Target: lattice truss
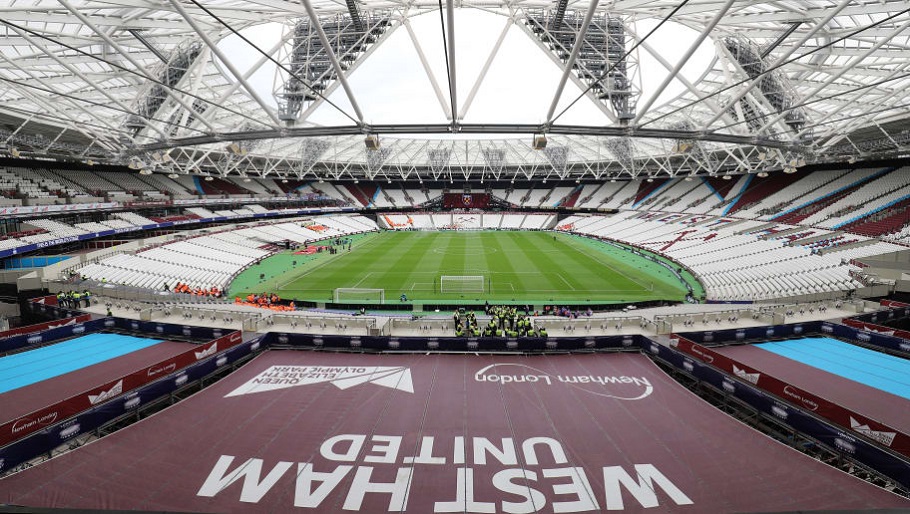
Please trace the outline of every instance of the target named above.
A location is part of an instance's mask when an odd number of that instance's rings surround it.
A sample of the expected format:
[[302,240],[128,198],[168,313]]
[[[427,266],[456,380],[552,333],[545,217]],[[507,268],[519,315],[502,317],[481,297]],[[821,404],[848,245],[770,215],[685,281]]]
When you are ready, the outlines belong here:
[[[906,154],[910,141],[910,28],[907,1],[785,0],[770,2],[739,0],[658,1],[618,0],[600,3],[529,0],[478,4],[457,2],[453,9],[479,8],[504,17],[505,29],[487,55],[457,57],[446,70],[454,76],[458,59],[482,59],[485,64],[470,93],[447,87],[446,78],[425,69],[441,106],[421,123],[405,126],[369,121],[347,79],[400,28],[419,55],[427,60],[426,42],[407,25],[415,15],[438,14],[438,1],[350,1],[132,0],[36,0],[25,3],[6,0],[0,20],[0,153],[117,163],[163,172],[340,178],[464,179],[571,178],[756,172],[785,165],[793,160],[813,162]],[[474,95],[492,66],[508,29],[530,39],[609,121],[601,126],[562,125],[559,110],[546,114],[567,91],[540,98],[538,123],[465,123]],[[227,53],[217,43],[266,22],[282,28],[278,43],[259,48],[252,64]],[[679,59],[669,59],[647,37],[649,29],[666,18],[699,34]],[[713,46],[713,61],[700,77],[688,79],[679,73],[698,43]],[[325,98],[342,90],[344,101],[336,105],[342,122],[320,126],[309,119],[318,108],[334,109]],[[664,74],[649,96],[643,94],[640,63],[646,58],[658,63]],[[278,63],[270,96],[254,87],[250,79],[265,63]],[[670,83],[683,84],[682,93],[656,101]],[[379,135],[380,149],[368,150],[363,143],[366,134]],[[450,28],[456,39],[472,37],[469,28],[454,25]],[[532,148],[534,134],[547,135],[547,150]],[[420,134],[460,133],[457,139],[426,138]]]

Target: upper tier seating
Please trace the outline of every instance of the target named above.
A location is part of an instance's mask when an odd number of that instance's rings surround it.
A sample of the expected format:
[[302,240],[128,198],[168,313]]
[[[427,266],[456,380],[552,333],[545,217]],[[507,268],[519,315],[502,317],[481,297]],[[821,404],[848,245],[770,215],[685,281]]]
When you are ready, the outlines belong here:
[[413,205],[413,201],[408,200],[405,195],[405,191],[400,188],[397,184],[393,185],[390,185],[382,190],[391,198],[392,205],[399,207],[408,207]]
[[85,191],[98,191],[103,192],[124,191],[124,188],[113,183],[107,180],[96,172],[84,170],[61,170],[56,173],[63,177],[76,184]]
[[58,196],[50,192],[37,182],[30,180],[19,175],[12,169],[8,169],[0,168],[0,191],[5,196],[11,198],[18,194],[27,198],[54,198]]
[[87,196],[81,189],[68,187],[46,170],[25,168],[10,168],[14,173],[26,181],[34,183],[38,185],[44,190],[54,193],[73,198]]
[[828,228],[837,228],[872,214],[901,201],[910,196],[910,183],[906,182],[910,169],[899,169],[878,177],[865,183],[847,195],[804,219],[802,223]]
[[174,180],[162,174],[155,173],[155,174],[145,176],[144,180],[158,189],[174,195],[181,196],[195,194],[195,191],[190,189],[189,190]]

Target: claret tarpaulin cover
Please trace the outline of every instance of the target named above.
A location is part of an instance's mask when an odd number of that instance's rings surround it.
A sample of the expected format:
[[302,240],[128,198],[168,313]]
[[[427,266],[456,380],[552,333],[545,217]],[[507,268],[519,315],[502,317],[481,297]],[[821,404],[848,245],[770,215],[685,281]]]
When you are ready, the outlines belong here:
[[910,502],[818,462],[743,425],[710,406],[673,381],[644,356],[635,354],[536,356],[410,355],[372,355],[269,351],[201,393],[128,428],[41,465],[0,480],[0,503],[40,507],[198,512],[344,512],[472,513],[681,512],[701,513],[851,509],[909,508]]

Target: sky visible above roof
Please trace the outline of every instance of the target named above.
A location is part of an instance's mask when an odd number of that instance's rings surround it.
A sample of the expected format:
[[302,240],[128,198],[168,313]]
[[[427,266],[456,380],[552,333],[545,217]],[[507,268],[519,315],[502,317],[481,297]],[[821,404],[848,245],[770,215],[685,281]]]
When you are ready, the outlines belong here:
[[[546,52],[507,17],[476,9],[456,9],[455,16],[457,96],[465,123],[543,123],[562,72]],[[394,33],[350,74],[349,82],[367,123],[446,123],[447,119],[408,31],[402,27]],[[409,18],[411,27],[447,103],[449,98],[441,22],[437,11]],[[560,119],[561,124],[605,126],[611,122],[592,101],[570,80],[557,107],[557,113],[582,96]],[[647,41],[668,63],[675,64],[698,34],[695,30],[670,21],[656,31]],[[640,62],[642,96],[639,103],[647,102],[669,71],[646,50],[637,51]],[[232,34],[218,44],[243,73],[262,56],[260,52]],[[272,48],[289,28],[279,23],[266,23],[243,30],[242,34],[261,49]],[[275,105],[274,92],[282,87],[276,65],[268,62],[249,79],[261,96]],[[709,67],[715,54],[710,40],[704,42],[682,70],[682,76],[693,82]],[[307,121],[319,125],[345,124],[348,119],[327,102],[314,111]],[[469,106],[465,111],[466,102],[499,38],[505,29],[504,40]],[[658,103],[670,100],[686,89],[679,80],[674,80],[657,99]],[[354,112],[343,90],[339,87],[328,99],[349,113]],[[641,36],[651,30],[658,22],[648,20],[631,26]]]

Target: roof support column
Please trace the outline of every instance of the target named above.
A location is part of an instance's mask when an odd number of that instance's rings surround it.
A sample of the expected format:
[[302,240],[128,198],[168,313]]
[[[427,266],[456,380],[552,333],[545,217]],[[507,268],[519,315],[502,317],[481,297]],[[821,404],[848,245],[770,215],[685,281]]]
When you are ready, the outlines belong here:
[[[156,80],[148,70],[140,63],[127,51],[100,29],[90,20],[76,8],[71,5],[68,0],[57,0],[83,23],[91,29],[134,66],[144,75],[149,79]],[[176,88],[172,88],[168,90],[170,96],[188,110],[193,109],[183,99],[178,96]],[[210,130],[215,130],[214,127],[207,125]]]
[[[282,125],[273,110],[258,94],[254,88],[250,86],[243,76],[232,63],[223,53],[193,18],[187,12],[183,7],[178,0],[169,0],[171,4],[203,41],[229,70],[236,80],[241,83],[248,93],[258,104],[275,125]],[[207,123],[205,119],[201,119],[202,123]]]
[[498,52],[509,30],[513,23],[513,19],[509,18],[506,23],[485,63],[468,96],[458,115],[458,119],[463,119],[467,112],[473,100],[488,72],[490,67]]
[[[654,104],[666,88],[679,73],[691,57],[732,6],[735,0],[727,0],[727,1],[692,44],[676,65],[648,100],[645,106],[640,109],[636,117],[632,122],[632,125],[636,125]],[[719,117],[720,113],[714,116]]]
[[447,36],[448,42],[448,54],[449,70],[451,111],[453,115],[452,125],[454,130],[457,120],[453,117],[458,113],[457,106],[457,88],[456,73],[455,50],[454,23],[454,4],[455,0],[447,0],[446,11],[447,9],[447,18],[448,32]]
[[[841,0],[841,2],[833,9],[796,43],[793,45],[768,68],[773,67],[787,60],[793,52],[802,47],[803,44],[811,38],[839,13],[851,3],[851,0]],[[735,105],[743,98],[754,88],[758,85],[759,80],[753,80],[729,102],[729,105]],[[705,127],[709,127],[715,123],[722,115],[717,114],[705,124]]]
[[570,55],[564,66],[562,75],[550,107],[546,117],[546,124],[548,125],[552,122],[558,102],[562,94],[570,73],[572,73],[576,59],[580,51],[584,44],[584,39],[599,2],[599,0],[592,0],[588,10],[583,21]]
[[453,119],[451,108],[445,101],[443,93],[430,67],[427,59],[420,43],[410,24],[409,19],[405,18],[402,23],[406,29],[426,74],[432,86],[444,113],[449,120]]
[[335,72],[354,110],[359,122],[363,125],[363,115],[361,111],[351,88],[336,56],[313,7],[310,0],[301,0],[310,18],[311,24],[316,30],[319,38],[331,62]]

